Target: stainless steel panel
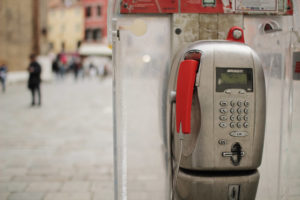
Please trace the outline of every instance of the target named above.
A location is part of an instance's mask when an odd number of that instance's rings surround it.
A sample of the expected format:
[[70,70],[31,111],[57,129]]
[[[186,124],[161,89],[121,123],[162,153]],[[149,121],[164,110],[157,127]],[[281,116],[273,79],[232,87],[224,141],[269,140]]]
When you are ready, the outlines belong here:
[[178,182],[175,193],[175,200],[255,200],[257,187],[259,180],[259,173],[256,171],[234,174],[226,174],[198,173],[187,173],[180,171],[178,178]]

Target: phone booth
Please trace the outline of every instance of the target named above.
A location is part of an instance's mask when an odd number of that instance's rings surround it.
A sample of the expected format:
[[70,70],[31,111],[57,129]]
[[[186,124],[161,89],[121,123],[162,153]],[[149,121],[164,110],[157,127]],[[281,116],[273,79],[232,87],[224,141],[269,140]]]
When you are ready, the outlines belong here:
[[151,200],[155,199],[178,200],[224,200],[275,200],[293,200],[300,199],[300,156],[299,139],[300,101],[300,64],[300,2],[289,0],[203,0],[196,1],[184,0],[165,1],[161,0],[141,1],[137,0],[114,0],[109,3],[108,33],[113,50],[114,77],[113,81],[114,109],[114,160],[115,200]]

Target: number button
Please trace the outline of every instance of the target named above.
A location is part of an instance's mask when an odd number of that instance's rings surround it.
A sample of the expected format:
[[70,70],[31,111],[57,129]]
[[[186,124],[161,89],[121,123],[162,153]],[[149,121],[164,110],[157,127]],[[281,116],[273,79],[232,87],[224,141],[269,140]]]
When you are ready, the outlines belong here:
[[245,128],[248,128],[249,126],[248,122],[245,122],[244,125]]
[[235,119],[234,115],[231,115],[230,118],[231,121],[234,121]]
[[244,111],[247,115],[248,113],[248,108],[245,108]]
[[220,112],[224,114],[227,113],[227,109],[223,108],[222,109],[221,107]]
[[235,113],[235,109],[233,108],[231,108],[230,111],[231,113]]
[[241,128],[242,127],[242,123],[240,122],[238,122],[237,125],[238,128]]
[[223,115],[222,115],[218,118],[223,121],[227,120],[227,116]]
[[218,125],[222,128],[226,128],[227,127],[226,123],[222,122]]
[[244,103],[244,104],[247,108],[249,105],[249,101],[246,100]]
[[243,102],[239,100],[237,103],[238,106],[241,107],[243,103]]
[[242,116],[240,115],[238,115],[237,118],[238,121],[241,121],[242,120]]
[[227,102],[225,101],[220,101],[220,105],[223,106],[227,106]]
[[244,118],[245,121],[248,121],[248,115],[245,115]]
[[231,101],[230,104],[233,108],[236,104],[234,101]]
[[238,108],[237,111],[240,115],[241,114],[243,110],[241,109],[243,108]]
[[235,123],[231,122],[230,125],[231,128],[234,128],[235,127]]

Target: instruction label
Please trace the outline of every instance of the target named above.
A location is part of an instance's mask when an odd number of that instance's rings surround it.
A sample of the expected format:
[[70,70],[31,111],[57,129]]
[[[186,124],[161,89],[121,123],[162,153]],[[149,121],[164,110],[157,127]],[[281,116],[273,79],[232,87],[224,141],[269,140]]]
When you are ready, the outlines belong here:
[[276,11],[277,9],[277,0],[236,0],[236,10],[243,11]]
[[178,0],[123,0],[121,4],[121,13],[177,13],[178,11]]

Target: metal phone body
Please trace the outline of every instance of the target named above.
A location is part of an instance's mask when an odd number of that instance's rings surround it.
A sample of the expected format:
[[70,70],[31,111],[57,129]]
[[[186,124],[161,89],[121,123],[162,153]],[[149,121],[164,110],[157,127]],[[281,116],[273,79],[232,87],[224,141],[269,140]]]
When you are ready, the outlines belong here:
[[[169,123],[168,131],[170,135],[171,155],[173,159],[177,162],[179,154],[179,135],[176,130],[176,102],[172,101],[172,93],[176,92],[178,69],[186,54],[197,51],[201,53],[201,57],[196,79],[192,102],[191,123],[191,133],[184,136],[182,158],[180,164],[181,168],[192,170],[210,171],[243,170],[252,170],[257,168],[261,164],[264,138],[266,107],[266,98],[264,74],[260,61],[256,53],[248,46],[241,43],[225,41],[198,41],[181,50],[173,60],[168,87],[169,101],[167,108],[167,123]],[[237,156],[235,151],[239,151]]]
[[197,200],[201,199],[206,200],[255,200],[256,193],[259,180],[259,173],[255,170],[247,173],[223,174],[215,174],[212,176],[206,173],[191,174],[180,171],[177,184],[176,191],[175,200]]

